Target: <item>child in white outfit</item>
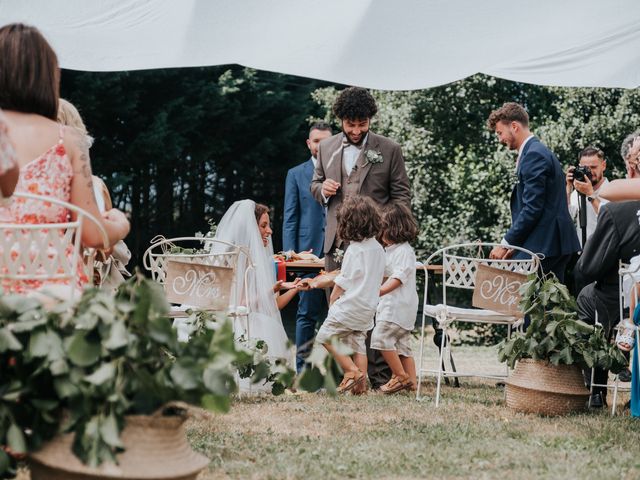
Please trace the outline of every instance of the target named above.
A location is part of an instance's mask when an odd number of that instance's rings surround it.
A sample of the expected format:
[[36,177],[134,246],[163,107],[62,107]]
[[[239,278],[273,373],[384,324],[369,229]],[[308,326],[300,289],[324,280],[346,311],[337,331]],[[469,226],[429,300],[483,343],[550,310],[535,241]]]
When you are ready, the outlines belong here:
[[371,336],[371,349],[379,350],[392,371],[393,377],[379,389],[386,394],[394,393],[407,389],[415,389],[416,381],[416,370],[410,344],[412,331],[415,323],[418,305],[418,298],[416,286],[416,260],[414,251],[408,242],[414,240],[417,234],[417,224],[409,208],[399,203],[392,203],[384,210],[382,218],[382,240],[385,245],[386,257],[385,275],[387,279],[380,289],[380,300],[377,307],[376,324]]
[[[367,197],[354,196],[346,199],[337,214],[338,225],[337,234],[343,242],[349,242],[340,273],[337,277],[331,294],[328,315],[316,337],[316,341],[322,344],[336,360],[345,373],[343,379],[338,388],[341,393],[349,391],[355,394],[365,393],[367,389],[367,360],[365,343],[367,332],[373,327],[375,314],[379,296],[379,290],[383,277],[385,261],[384,250],[375,238],[379,234],[380,216],[372,200]],[[352,356],[341,354],[331,345],[331,337],[336,337],[354,352]]]

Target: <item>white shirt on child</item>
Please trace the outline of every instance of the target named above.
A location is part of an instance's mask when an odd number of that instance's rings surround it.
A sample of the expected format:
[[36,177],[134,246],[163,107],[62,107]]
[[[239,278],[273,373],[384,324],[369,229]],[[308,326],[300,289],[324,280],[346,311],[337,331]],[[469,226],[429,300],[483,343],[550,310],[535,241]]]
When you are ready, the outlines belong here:
[[330,306],[328,315],[354,331],[367,331],[374,327],[373,321],[379,298],[379,291],[383,278],[385,263],[385,255],[384,250],[374,237],[360,242],[351,242],[346,250],[340,273],[335,279],[335,284],[346,291]]
[[385,277],[395,278],[403,284],[391,292],[381,297],[377,307],[376,322],[383,321],[392,322],[407,330],[413,330],[415,323],[419,300],[416,285],[416,261],[415,254],[408,242],[391,245],[385,248],[386,256]]

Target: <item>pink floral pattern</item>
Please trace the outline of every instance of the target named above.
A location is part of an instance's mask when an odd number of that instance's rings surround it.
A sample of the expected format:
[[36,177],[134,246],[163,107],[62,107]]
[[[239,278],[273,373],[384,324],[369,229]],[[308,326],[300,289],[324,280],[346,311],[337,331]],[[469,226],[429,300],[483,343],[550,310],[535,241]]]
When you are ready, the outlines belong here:
[[[19,192],[52,197],[66,202],[70,202],[71,183],[73,176],[73,172],[70,160],[64,147],[61,128],[60,141],[40,156],[22,167],[15,192]],[[0,221],[25,224],[62,223],[69,220],[70,213],[68,209],[51,203],[22,198],[15,198],[8,207],[0,207]],[[41,288],[46,285],[42,281],[32,280],[18,282],[12,281],[3,283],[2,288],[5,292],[22,293]],[[80,288],[89,281],[82,262],[79,258],[77,282]],[[47,251],[50,257],[59,253],[51,245]],[[73,254],[73,245],[68,245],[66,253],[70,258]],[[68,284],[68,281],[47,281],[47,283]],[[17,259],[17,252],[11,252],[12,257]]]

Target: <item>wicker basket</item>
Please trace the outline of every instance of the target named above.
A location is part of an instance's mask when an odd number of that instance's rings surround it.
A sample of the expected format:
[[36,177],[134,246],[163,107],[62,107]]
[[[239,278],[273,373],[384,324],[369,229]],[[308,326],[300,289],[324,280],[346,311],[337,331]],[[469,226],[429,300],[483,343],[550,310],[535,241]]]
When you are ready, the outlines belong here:
[[71,451],[73,434],[59,435],[49,442],[40,450],[31,455],[29,460],[32,480],[88,480],[109,479],[132,480],[154,479],[171,480],[194,480],[197,476],[210,462],[207,458],[193,451],[187,441],[183,424],[186,418],[182,416],[128,416],[121,437],[126,449],[123,453],[117,455],[119,464],[103,464],[96,469],[83,464]]
[[585,408],[589,395],[589,391],[585,386],[581,370],[577,365],[554,365],[546,361],[523,359],[518,362],[515,369],[506,382],[506,400],[507,406],[519,412],[540,414],[549,416],[562,415],[582,410]]

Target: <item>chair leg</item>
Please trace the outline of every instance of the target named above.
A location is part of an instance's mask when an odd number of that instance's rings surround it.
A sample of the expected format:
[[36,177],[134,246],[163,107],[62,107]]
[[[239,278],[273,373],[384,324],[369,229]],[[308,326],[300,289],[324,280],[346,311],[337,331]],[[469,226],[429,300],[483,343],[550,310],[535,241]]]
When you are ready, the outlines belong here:
[[416,400],[420,400],[420,396],[422,380],[424,363],[423,355],[424,353],[424,338],[425,334],[424,332],[425,322],[425,318],[423,314],[422,321],[420,340],[419,357],[418,379],[418,383],[416,391]]
[[613,400],[612,411],[611,415],[614,416],[616,412],[617,401],[619,380],[618,376],[616,375],[614,387],[614,393]]
[[439,402],[441,387],[441,383],[443,375],[443,360],[444,348],[446,333],[446,326],[443,326],[442,329],[443,330],[442,334],[438,366],[438,373],[436,393],[436,401],[435,406],[437,407],[439,406]]

